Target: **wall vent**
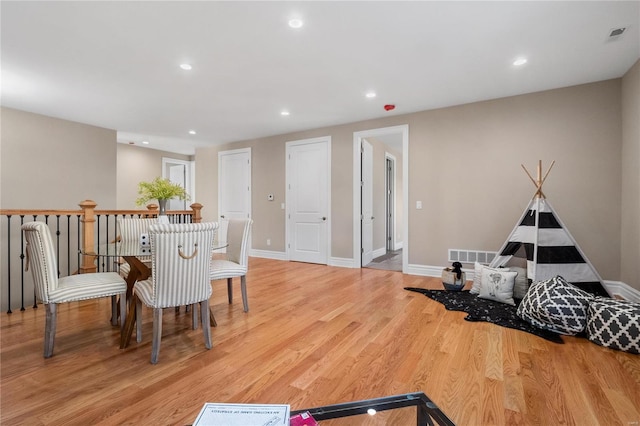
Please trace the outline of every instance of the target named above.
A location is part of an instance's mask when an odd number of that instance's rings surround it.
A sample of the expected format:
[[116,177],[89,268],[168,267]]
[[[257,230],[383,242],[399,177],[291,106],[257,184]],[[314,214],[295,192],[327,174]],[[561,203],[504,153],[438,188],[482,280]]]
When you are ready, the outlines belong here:
[[449,262],[473,263],[477,262],[483,264],[490,264],[493,259],[497,256],[497,252],[484,251],[472,250],[452,249],[448,249],[448,258]]

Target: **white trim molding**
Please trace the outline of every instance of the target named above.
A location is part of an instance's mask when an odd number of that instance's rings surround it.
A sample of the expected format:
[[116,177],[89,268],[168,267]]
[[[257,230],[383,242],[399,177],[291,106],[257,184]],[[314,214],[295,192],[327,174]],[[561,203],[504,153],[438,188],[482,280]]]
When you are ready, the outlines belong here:
[[345,258],[329,257],[329,261],[328,266],[340,267],[351,268],[360,268],[360,265],[356,264],[356,262],[351,258]]
[[606,290],[612,297],[617,296],[621,297],[626,300],[638,303],[640,303],[640,291],[632,287],[625,283],[618,281],[606,281],[606,279],[603,283]]
[[270,259],[288,261],[286,252],[275,251],[255,249],[250,249],[249,256],[253,257]]

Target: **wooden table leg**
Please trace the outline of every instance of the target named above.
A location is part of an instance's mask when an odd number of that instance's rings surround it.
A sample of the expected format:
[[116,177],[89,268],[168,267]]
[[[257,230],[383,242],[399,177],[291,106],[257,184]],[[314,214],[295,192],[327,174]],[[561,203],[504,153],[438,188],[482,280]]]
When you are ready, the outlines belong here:
[[129,344],[134,327],[136,323],[136,310],[137,296],[134,294],[130,301],[129,307],[129,311],[127,316],[125,324],[122,330],[120,342],[120,349],[126,348]]
[[136,323],[136,309],[137,297],[132,290],[137,280],[146,280],[151,274],[150,268],[148,267],[135,256],[123,256],[123,257],[131,267],[126,279],[127,285],[127,298],[129,309],[125,324],[122,330],[120,342],[120,348],[123,349],[129,345],[133,329]]

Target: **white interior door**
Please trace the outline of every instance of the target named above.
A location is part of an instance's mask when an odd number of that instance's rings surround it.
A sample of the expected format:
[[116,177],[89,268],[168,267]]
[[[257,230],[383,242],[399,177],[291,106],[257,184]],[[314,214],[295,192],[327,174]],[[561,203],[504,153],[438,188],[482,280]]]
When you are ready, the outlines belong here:
[[226,151],[222,151],[218,153],[218,197],[219,225],[217,236],[218,242],[222,244],[226,244],[228,220],[232,218],[251,218],[251,148],[242,149]]
[[329,196],[330,180],[329,176],[330,138],[319,138],[287,143],[287,248],[289,260],[323,264],[328,264],[329,228]]
[[195,190],[193,171],[194,173],[194,166],[193,162],[164,157],[162,159],[162,177],[168,179],[173,183],[178,184],[184,188],[190,197],[190,201],[175,199],[170,199],[167,205],[167,210],[186,210],[191,203],[195,201]]
[[362,208],[362,266],[366,265],[372,261],[373,257],[373,223],[374,219],[373,212],[373,146],[363,138],[362,143],[361,158],[362,164],[362,182],[361,186]]
[[[168,167],[169,169],[169,179],[172,183],[177,184],[184,188],[185,188],[186,184],[186,169],[185,165],[172,165]],[[186,210],[186,200],[182,200],[175,198],[169,200],[167,208],[169,210]]]

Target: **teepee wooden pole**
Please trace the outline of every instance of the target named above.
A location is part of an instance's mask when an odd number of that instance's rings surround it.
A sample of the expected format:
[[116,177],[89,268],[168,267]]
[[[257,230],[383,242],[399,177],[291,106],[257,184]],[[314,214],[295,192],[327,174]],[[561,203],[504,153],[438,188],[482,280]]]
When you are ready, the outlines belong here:
[[533,198],[547,198],[542,191],[542,186],[544,182],[548,176],[552,168],[555,163],[555,160],[552,161],[551,165],[543,177],[542,176],[542,160],[539,160],[537,168],[537,177],[538,178],[534,179],[522,163],[521,166],[527,175],[536,187],[536,191]]
[[[540,184],[541,187],[542,185],[546,179],[555,163],[555,160],[553,160],[547,171],[544,176]],[[541,166],[541,160],[540,162],[540,168]]]

